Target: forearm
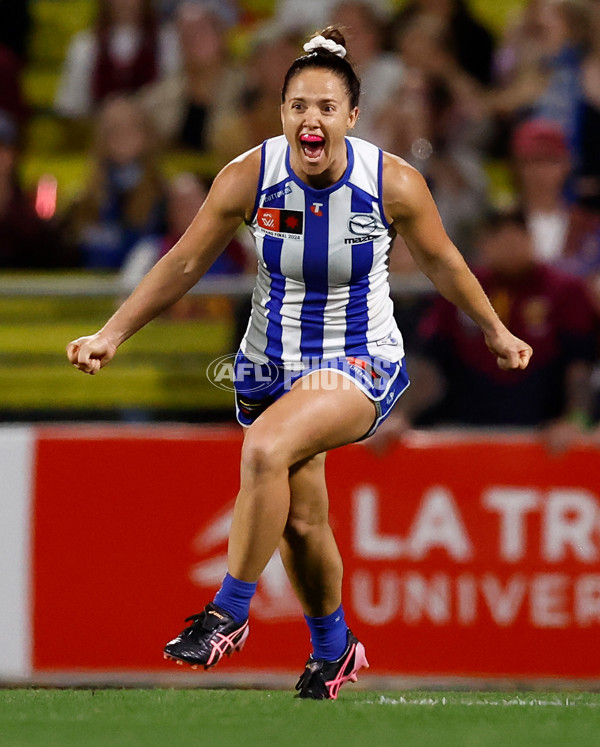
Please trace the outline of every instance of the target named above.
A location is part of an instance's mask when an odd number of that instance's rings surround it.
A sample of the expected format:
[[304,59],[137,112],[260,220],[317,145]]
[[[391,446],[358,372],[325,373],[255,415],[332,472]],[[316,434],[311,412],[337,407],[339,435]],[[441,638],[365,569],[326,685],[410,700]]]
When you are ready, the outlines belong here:
[[70,362],[84,373],[95,374],[112,360],[119,345],[179,299],[200,279],[228,244],[254,204],[260,163],[260,149],[256,148],[225,167],[215,179],[206,199],[185,233],[171,250],[146,274],[135,290],[97,333],[71,341],[67,346],[67,356]]
[[439,292],[448,300],[469,316],[480,328],[485,336],[492,336],[506,330],[477,279],[471,271],[460,254],[456,250],[439,255],[432,256],[425,260],[421,259],[420,266],[422,270],[434,284]]
[[442,295],[471,318],[483,332],[487,346],[495,356],[498,364],[503,370],[522,369],[527,366],[532,353],[531,346],[511,334],[495,312],[479,282],[470,270],[460,253],[447,236],[428,188],[423,178],[418,172],[386,154],[387,162],[384,171],[384,183],[389,189],[389,198],[385,204],[387,213],[391,218],[395,229],[403,238],[418,266],[430,279]]
[[137,287],[100,330],[100,334],[106,337],[117,347],[184,295],[198,280],[206,269],[198,263],[187,261],[172,250],[159,261],[142,280]]

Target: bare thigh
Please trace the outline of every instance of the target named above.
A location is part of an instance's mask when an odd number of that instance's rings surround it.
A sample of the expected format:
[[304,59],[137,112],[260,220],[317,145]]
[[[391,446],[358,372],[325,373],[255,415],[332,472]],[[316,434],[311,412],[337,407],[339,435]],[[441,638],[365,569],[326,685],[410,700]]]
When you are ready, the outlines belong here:
[[[240,489],[235,506],[229,542],[229,571],[235,578],[252,582],[257,580],[280,542],[296,510],[308,511],[308,503],[298,499],[296,509],[292,492],[291,477],[295,466],[329,450],[355,441],[368,432],[376,416],[375,404],[355,385],[348,386],[348,381],[339,371],[323,369],[311,373],[310,389],[297,382],[292,389],[267,408],[247,430],[242,449],[240,476]],[[321,470],[316,470],[314,477],[319,485]],[[318,523],[329,531],[326,521]]]
[[340,373],[331,369],[320,369],[298,380],[289,392],[268,407],[247,431],[244,448],[247,457],[257,450],[262,453],[266,452],[274,461],[286,464],[287,468],[321,453],[358,440],[370,429],[376,416],[375,405],[360,389]]

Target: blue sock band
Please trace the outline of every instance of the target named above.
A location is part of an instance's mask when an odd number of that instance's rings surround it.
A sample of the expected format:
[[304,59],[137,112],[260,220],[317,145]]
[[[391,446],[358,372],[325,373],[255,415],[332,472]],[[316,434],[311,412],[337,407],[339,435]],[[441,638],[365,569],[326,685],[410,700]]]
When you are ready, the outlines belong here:
[[304,615],[310,631],[314,658],[329,661],[335,661],[342,655],[347,646],[347,634],[348,628],[346,624],[342,606],[329,615],[322,617],[311,617]]
[[243,622],[248,618],[250,603],[257,587],[257,582],[247,582],[236,579],[227,573],[223,581],[221,586],[214,599],[214,603],[230,614],[236,622]]

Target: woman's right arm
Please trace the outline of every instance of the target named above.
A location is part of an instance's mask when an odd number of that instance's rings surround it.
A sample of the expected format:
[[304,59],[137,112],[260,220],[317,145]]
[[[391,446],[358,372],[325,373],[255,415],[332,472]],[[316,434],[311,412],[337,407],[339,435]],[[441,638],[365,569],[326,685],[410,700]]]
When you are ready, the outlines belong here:
[[184,295],[201,278],[232,238],[243,221],[251,217],[255,199],[260,163],[260,149],[254,149],[225,167],[216,178],[207,198],[182,238],[148,273],[129,297],[97,333],[70,342],[67,347],[67,356],[72,364],[85,373],[94,374],[111,360],[120,344]]
[[526,369],[533,350],[528,344],[511,334],[496,313],[476,277],[471,271],[459,251],[446,234],[431,194],[422,176],[414,169],[397,157],[384,154],[384,189],[386,196],[385,207],[388,218],[403,239],[420,269],[427,275],[442,295],[471,318],[482,329],[487,346],[497,359],[498,366],[504,370]]

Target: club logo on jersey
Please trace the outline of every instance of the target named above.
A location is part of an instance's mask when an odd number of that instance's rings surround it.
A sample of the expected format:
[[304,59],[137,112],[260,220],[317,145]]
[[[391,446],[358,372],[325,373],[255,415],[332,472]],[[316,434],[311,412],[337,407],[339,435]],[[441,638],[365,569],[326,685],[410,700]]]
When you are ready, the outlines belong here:
[[260,207],[257,212],[257,222],[259,227],[264,230],[267,234],[278,237],[285,237],[299,239],[303,233],[303,223],[304,215],[302,211],[281,209],[277,208],[268,208]]
[[377,224],[375,217],[371,214],[352,214],[348,221],[348,228],[351,233],[357,236],[364,237],[368,236],[376,230]]
[[324,212],[320,209],[323,205],[323,203],[314,202],[311,207],[310,209],[313,214],[318,217],[322,217]]

